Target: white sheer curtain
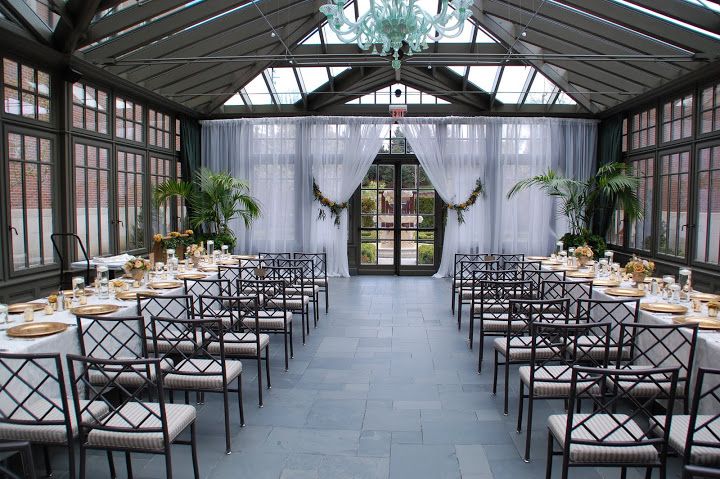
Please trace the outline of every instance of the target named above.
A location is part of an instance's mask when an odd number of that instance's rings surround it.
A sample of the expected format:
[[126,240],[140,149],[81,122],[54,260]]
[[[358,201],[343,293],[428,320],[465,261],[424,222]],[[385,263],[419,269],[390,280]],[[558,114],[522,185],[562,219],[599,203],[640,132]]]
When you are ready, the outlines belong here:
[[518,180],[542,173],[552,168],[568,176],[585,179],[594,171],[597,123],[591,120],[536,118],[477,117],[473,118],[404,118],[401,123],[404,133],[439,194],[445,202],[458,203],[467,200],[477,178],[481,176],[487,195],[482,198],[464,214],[466,223],[459,225],[454,211],[448,212],[441,264],[436,276],[452,275],[454,254],[458,252],[525,252],[531,254],[547,253],[556,241],[566,230],[565,221],[557,216],[556,202],[538,190],[528,190],[509,200],[505,197],[507,192]]
[[[374,160],[388,132],[389,124],[388,119],[357,118],[338,118],[315,119],[308,124],[308,142],[307,151],[316,183],[325,196],[335,202],[345,202],[349,200]],[[329,211],[325,210],[326,219],[318,221],[317,216],[320,204],[314,203],[314,230],[313,246],[316,251],[323,251],[327,253],[328,276],[349,276],[347,251],[348,231],[348,210],[342,210],[339,227],[335,225]]]
[[347,211],[342,213],[340,229],[336,227],[328,211],[326,220],[318,220],[319,204],[313,201],[312,182],[313,176],[326,197],[338,202],[347,201],[358,186],[380,148],[390,122],[389,118],[323,117],[304,117],[300,118],[270,118],[206,121],[202,122],[202,165],[216,171],[227,171],[235,176],[249,181],[253,193],[262,203],[262,216],[247,230],[240,220],[229,224],[238,237],[238,250],[246,253],[269,252],[326,252],[328,257],[328,275],[349,276],[347,253],[348,221]]

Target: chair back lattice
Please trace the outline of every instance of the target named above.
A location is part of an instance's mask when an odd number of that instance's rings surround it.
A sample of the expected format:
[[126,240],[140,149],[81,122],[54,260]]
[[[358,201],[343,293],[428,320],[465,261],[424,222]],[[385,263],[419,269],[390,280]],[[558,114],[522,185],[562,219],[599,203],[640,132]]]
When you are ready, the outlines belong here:
[[[228,349],[230,344],[256,343],[259,353],[260,347],[258,312],[261,302],[260,295],[256,294],[232,297],[228,296],[203,296],[199,298],[199,317],[205,319],[220,319],[222,323],[224,342]],[[255,326],[246,328],[244,320],[247,319],[249,324]]]
[[[572,371],[571,390],[567,411],[567,419],[564,449],[564,454],[569,458],[570,448],[592,446],[609,448],[650,446],[659,449],[659,457],[666,457],[671,415],[652,417],[651,411],[657,400],[665,400],[669,411],[674,407],[674,396],[667,398],[662,392],[663,384],[669,384],[674,391],[677,384],[677,368],[653,368],[637,370],[598,368],[575,366]],[[653,393],[646,395],[638,395],[637,391],[648,388]],[[582,399],[583,413],[576,412],[576,405]],[[653,431],[662,431],[659,436]]]
[[145,319],[141,316],[124,317],[110,316],[97,316],[88,315],[76,317],[77,329],[81,355],[101,359],[138,359],[147,357],[146,324]]
[[634,369],[641,367],[666,368],[670,367],[678,369],[678,385],[681,389],[677,397],[689,398],[694,357],[698,334],[698,324],[655,324],[625,323],[620,326],[620,343],[629,347],[629,353],[627,357],[618,356],[615,368],[621,369]]
[[295,252],[292,259],[305,260],[312,260],[314,269],[314,275],[316,279],[327,279],[327,254],[323,252],[324,253],[311,253]]
[[302,271],[302,276],[299,283],[294,284],[299,287],[301,282],[305,286],[310,286],[314,285],[316,279],[314,261],[311,259],[278,259],[274,261],[275,268],[300,268]]
[[685,465],[694,465],[720,467],[717,458],[720,453],[720,369],[713,369],[700,367],[697,372],[689,421],[688,433],[683,457]]
[[[530,350],[532,341],[527,339],[531,332],[531,325],[537,322],[546,322],[566,324],[569,322],[569,299],[565,298],[548,300],[528,299],[511,299],[508,301],[509,305],[509,319],[506,332],[507,350],[513,347],[517,346],[524,349]],[[521,338],[521,342],[513,344],[513,338]],[[522,327],[517,327],[519,323]]]
[[453,279],[459,279],[460,263],[464,261],[476,261],[480,260],[480,254],[472,253],[456,253],[454,256],[454,260]]
[[[457,279],[461,288],[466,289],[472,287],[473,283],[477,277],[475,273],[480,273],[492,271],[499,269],[499,263],[497,260],[489,261],[478,259],[479,260],[465,261],[460,261],[459,268],[457,274]],[[485,275],[479,274],[480,278],[485,278]]]
[[577,299],[577,318],[582,321],[589,322],[602,322],[609,321],[611,324],[611,337],[614,345],[617,345],[620,337],[620,329],[623,323],[637,323],[639,310],[640,300],[628,298],[620,299],[594,299],[596,298],[584,299]]
[[283,259],[287,260],[292,259],[293,255],[289,252],[278,252],[274,253],[266,252],[261,252],[258,254],[258,258],[263,261],[270,266],[274,265],[275,261]]
[[[169,438],[162,380],[161,362],[160,358],[123,360],[98,359],[77,355],[68,355],[67,360],[71,387],[73,391],[75,412],[79,427],[81,440],[85,441],[90,431],[95,430],[131,435],[144,434],[162,434],[165,444],[169,444]],[[148,395],[158,401],[149,404],[142,399]],[[91,373],[103,375],[101,380],[90,380]],[[81,403],[79,397],[83,390],[88,400]]]
[[163,351],[162,356],[173,359],[172,368],[166,374],[191,377],[208,376],[221,378],[223,390],[227,388],[227,381],[223,327],[221,319],[208,317],[197,319],[181,320],[152,316],[151,321],[151,326],[153,333],[154,351]]
[[525,261],[525,254],[503,253],[484,253],[480,255],[480,258],[489,261],[498,261],[501,269],[510,269],[510,266],[506,263],[510,262]]
[[64,427],[69,438],[72,436],[68,399],[61,361],[59,354],[41,353],[21,354],[2,352],[0,356],[0,424],[23,426],[31,426]]
[[542,298],[548,299],[569,298],[570,300],[569,310],[571,314],[575,314],[577,310],[578,300],[583,299],[592,299],[593,284],[591,280],[546,280],[541,282],[541,288],[540,293]]
[[[224,278],[219,275],[218,278],[193,280],[189,279],[184,279],[184,294],[190,296],[195,300],[200,296],[209,295],[231,295],[237,289],[237,279],[232,280]],[[220,266],[219,268],[224,269],[229,267]]]

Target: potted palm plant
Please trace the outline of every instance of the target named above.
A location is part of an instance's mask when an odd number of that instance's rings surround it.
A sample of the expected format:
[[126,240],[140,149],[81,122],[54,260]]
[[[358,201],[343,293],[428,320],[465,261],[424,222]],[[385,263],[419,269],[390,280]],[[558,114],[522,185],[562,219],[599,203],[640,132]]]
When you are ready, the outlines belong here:
[[231,251],[236,246],[236,236],[229,226],[230,220],[241,218],[247,228],[259,216],[261,210],[259,201],[251,195],[249,185],[244,181],[236,178],[225,172],[215,172],[205,168],[201,168],[196,172],[192,181],[169,180],[158,185],[154,189],[153,197],[157,205],[163,204],[167,199],[179,197],[187,201],[190,222],[193,228],[201,232],[196,235],[199,240],[213,239],[217,246],[227,245]]
[[607,201],[611,204],[618,202],[630,220],[640,219],[643,214],[642,208],[636,192],[639,185],[638,178],[626,174],[626,167],[623,163],[613,162],[601,166],[594,175],[583,181],[565,177],[550,169],[544,174],[525,179],[516,183],[507,194],[508,199],[531,187],[537,187],[551,196],[559,199],[561,204],[560,213],[568,219],[569,232],[561,238],[565,248],[587,245],[599,256],[603,256],[606,246],[604,239],[600,236],[591,232],[591,226],[594,214],[599,209],[600,203]]

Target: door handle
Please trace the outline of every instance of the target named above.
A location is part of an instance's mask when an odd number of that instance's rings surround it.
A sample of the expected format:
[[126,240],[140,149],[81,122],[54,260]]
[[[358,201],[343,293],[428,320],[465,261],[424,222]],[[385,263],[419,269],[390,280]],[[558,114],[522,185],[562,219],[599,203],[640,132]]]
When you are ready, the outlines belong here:
[[681,231],[685,231],[683,230],[693,228],[697,225],[693,224],[685,224],[681,226]]
[[11,225],[7,228],[9,228],[9,231],[14,232],[17,237],[19,234],[17,228]]

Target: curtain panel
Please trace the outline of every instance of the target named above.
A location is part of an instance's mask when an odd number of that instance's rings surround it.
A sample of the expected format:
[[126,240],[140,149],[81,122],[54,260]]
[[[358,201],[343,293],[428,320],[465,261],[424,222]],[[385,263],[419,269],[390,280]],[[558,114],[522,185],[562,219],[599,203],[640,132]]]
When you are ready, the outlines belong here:
[[485,195],[464,214],[465,223],[459,224],[455,211],[448,211],[441,262],[436,277],[453,275],[454,255],[459,252],[526,252],[530,254],[546,254],[567,228],[566,221],[557,215],[556,201],[536,189],[527,190],[510,199],[506,197],[508,191],[519,180],[545,172],[550,168],[570,177],[584,179],[593,173],[597,138],[597,121],[553,118],[497,117],[452,117],[448,118],[403,118],[400,122],[402,130],[443,201],[456,204],[466,201],[479,178],[484,185]]

